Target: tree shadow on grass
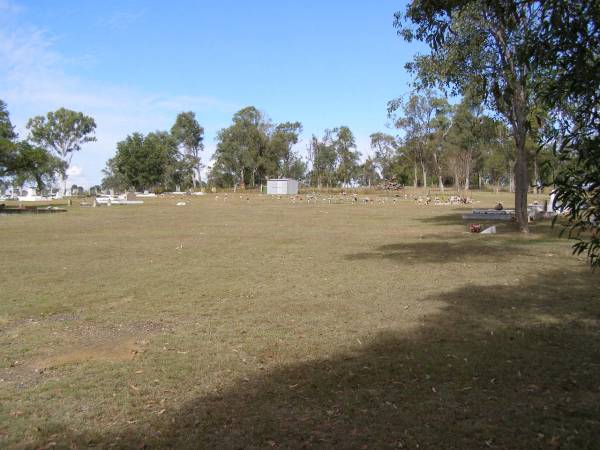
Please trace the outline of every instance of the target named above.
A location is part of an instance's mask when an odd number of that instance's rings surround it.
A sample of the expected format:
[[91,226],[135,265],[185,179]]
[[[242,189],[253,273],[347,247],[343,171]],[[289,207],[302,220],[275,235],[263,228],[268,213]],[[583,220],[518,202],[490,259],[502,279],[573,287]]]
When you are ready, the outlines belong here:
[[346,255],[346,259],[353,261],[386,259],[401,262],[411,261],[413,263],[423,262],[428,263],[477,262],[489,261],[494,258],[514,257],[518,255],[527,255],[529,250],[520,245],[508,244],[494,237],[474,236],[469,239],[449,239],[441,240],[437,238],[427,237],[419,241],[385,245],[378,247],[373,251],[367,252],[362,252]]
[[384,333],[352,351],[324,359],[282,367],[240,382],[226,391],[193,399],[173,413],[166,412],[151,423],[113,435],[99,433],[75,435],[73,442],[88,445],[91,441],[104,448],[115,442],[118,448],[304,448],[308,447],[343,448],[596,448],[600,442],[600,305],[597,275],[584,271],[550,272],[529,278],[519,286],[490,286],[468,285],[429,300],[445,304],[438,313],[425,317],[422,326],[410,333],[390,332]]
[[462,219],[462,215],[471,212],[471,208],[462,208],[458,209],[453,209],[444,214],[422,218],[418,220],[422,222],[427,224],[442,225],[465,225],[469,222]]
[[[473,219],[466,220],[462,218],[463,214],[471,212],[471,208],[463,208],[450,211],[446,214],[427,217],[419,219],[422,222],[427,224],[452,226],[461,225],[467,230],[469,225],[473,223],[479,223],[485,228],[495,225],[501,234],[520,234],[516,223],[504,221],[488,221]],[[557,238],[561,230],[557,227],[553,228],[551,219],[542,219],[529,224],[530,235],[545,235]]]

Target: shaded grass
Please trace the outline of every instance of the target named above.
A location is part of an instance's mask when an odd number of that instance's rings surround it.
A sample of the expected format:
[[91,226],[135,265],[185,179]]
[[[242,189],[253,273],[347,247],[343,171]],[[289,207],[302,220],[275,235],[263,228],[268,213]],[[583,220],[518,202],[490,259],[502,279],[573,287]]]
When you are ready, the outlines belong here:
[[[463,223],[431,219],[460,213],[460,209],[415,207],[411,202],[381,205],[291,204],[288,200],[232,197],[226,201],[209,196],[190,200],[187,208],[174,207],[175,200],[153,200],[138,208],[72,209],[63,217],[18,217],[0,221],[3,265],[0,314],[0,443],[7,448],[39,447],[55,442],[58,446],[210,448],[271,447],[359,447],[530,448],[560,445],[565,448],[593,448],[598,438],[599,356],[597,342],[600,316],[597,275],[588,272],[584,262],[570,256],[568,243],[558,240],[543,226],[531,238],[505,233],[488,237],[470,235]],[[137,352],[128,361],[122,357],[129,345]],[[481,195],[482,204],[493,203],[498,197]],[[74,350],[86,352],[82,360],[73,360]],[[112,361],[107,346],[116,348]]]

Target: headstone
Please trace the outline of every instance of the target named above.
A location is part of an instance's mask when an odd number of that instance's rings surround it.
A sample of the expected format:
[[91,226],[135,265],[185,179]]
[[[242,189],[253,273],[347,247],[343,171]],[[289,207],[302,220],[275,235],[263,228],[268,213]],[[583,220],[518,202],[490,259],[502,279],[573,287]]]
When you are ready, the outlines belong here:
[[481,230],[481,234],[496,234],[496,225],[489,227],[482,231]]
[[555,192],[551,192],[549,200],[547,204],[546,212],[555,212],[554,203],[556,195]]

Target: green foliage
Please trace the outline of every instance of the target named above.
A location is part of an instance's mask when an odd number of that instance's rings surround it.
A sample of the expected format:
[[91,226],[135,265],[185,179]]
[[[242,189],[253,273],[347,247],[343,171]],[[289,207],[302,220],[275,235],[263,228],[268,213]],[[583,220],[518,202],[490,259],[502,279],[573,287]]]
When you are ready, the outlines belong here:
[[277,177],[303,178],[306,170],[306,165],[292,149],[299,141],[299,136],[302,131],[302,125],[298,122],[285,122],[276,126],[270,138],[270,145],[273,165],[269,168],[275,172]]
[[127,190],[130,186],[127,178],[124,174],[119,171],[116,165],[116,157],[108,159],[106,166],[102,171],[104,175],[101,184],[102,189],[109,190],[119,191],[123,191]]
[[377,165],[374,159],[369,156],[359,168],[360,174],[360,183],[369,187],[376,183],[379,179],[379,175],[376,169]]
[[540,31],[532,43],[532,62],[544,67],[548,75],[541,80],[536,87],[553,120],[548,123],[543,134],[554,148],[559,162],[557,175],[554,181],[557,205],[565,210],[568,220],[566,227],[569,236],[577,241],[573,247],[576,254],[586,254],[592,267],[600,267],[600,80],[598,76],[600,72],[600,3],[596,1],[568,1],[550,0],[542,4],[541,12],[544,18]]
[[201,182],[200,170],[201,172],[201,161],[200,154],[204,148],[203,140],[204,136],[204,128],[197,122],[194,112],[181,112],[177,117],[175,123],[171,129],[171,133],[179,146],[183,148],[184,159],[193,172],[193,181],[195,187]]
[[373,161],[375,168],[379,169],[382,177],[386,180],[390,180],[394,177],[392,169],[393,165],[398,153],[398,143],[395,137],[381,132],[377,132],[370,135],[370,147],[375,151],[375,155]]
[[27,142],[23,141],[15,144],[16,150],[14,161],[14,171],[16,174],[15,180],[18,185],[22,185],[26,182],[31,181],[35,182],[39,191],[44,190],[48,185],[54,181],[57,174],[64,175],[66,168],[66,163],[59,158],[51,154],[46,150],[42,148],[33,146]]
[[555,180],[556,192],[555,204],[565,211],[568,219],[568,236],[577,241],[573,247],[574,253],[579,254],[585,253],[592,267],[600,267],[600,142],[597,136],[577,142],[571,141],[571,152],[564,148],[560,149],[560,157],[565,163]]
[[94,119],[81,113],[63,108],[61,108],[54,112],[48,112],[46,116],[36,116],[28,121],[27,127],[30,131],[30,141],[49,150],[55,151],[68,165],[72,157],[73,152],[80,150],[82,144],[89,142],[96,141],[94,134],[96,126]]
[[338,182],[345,184],[349,184],[358,176],[359,170],[359,166],[358,162],[360,155],[360,153],[356,151],[356,145],[354,136],[350,129],[346,126],[342,126],[333,130],[334,138],[333,145],[336,152],[338,164],[336,172]]
[[15,147],[14,142],[18,136],[14,131],[14,127],[11,122],[10,119],[6,104],[0,99],[0,178],[9,175],[14,172],[14,167]]
[[[412,161],[414,172],[413,182],[416,187],[418,167],[421,169],[423,186],[427,184],[427,168],[431,165],[437,176],[441,178],[441,151],[445,148],[440,144],[449,125],[446,116],[449,111],[449,106],[446,99],[437,95],[430,89],[424,89],[421,95],[415,93],[411,95],[407,101],[400,98],[388,102],[388,114],[394,121],[396,127],[404,132],[405,148],[405,155]],[[396,114],[401,109],[401,115]]]
[[18,137],[14,130],[14,126],[12,125],[6,103],[0,99],[0,139],[5,140],[13,141]]
[[0,100],[0,177],[11,177],[13,182],[20,186],[27,182],[35,182],[39,191],[43,190],[46,186],[54,181],[57,174],[64,176],[67,164],[59,158],[50,154],[46,149],[35,146],[25,141],[17,141],[17,135],[11,122],[8,111],[4,102]]
[[[67,169],[70,164],[74,152],[80,150],[82,144],[97,140],[93,135],[96,128],[96,124],[93,118],[86,116],[83,113],[61,108],[54,112],[49,112],[45,116],[37,116],[28,120],[27,127],[30,132],[29,139],[31,142],[49,151],[54,152],[61,158]],[[64,173],[62,175],[63,193],[66,193],[66,177]]]
[[333,132],[327,128],[321,141],[313,134],[309,146],[309,158],[312,163],[312,169],[311,180],[312,184],[319,188],[325,184],[329,187],[336,185],[335,171],[336,169],[337,154],[333,137]]
[[483,114],[482,104],[467,96],[454,109],[451,128],[448,134],[448,139],[451,149],[446,156],[448,163],[454,175],[456,185],[459,189],[464,188],[468,189],[471,175],[476,168],[480,171],[485,167],[484,158],[486,148],[490,148],[496,137],[497,121]]
[[218,137],[217,149],[213,158],[214,162],[210,177],[213,183],[219,185],[229,185],[237,183],[243,187],[247,184],[254,186],[259,182],[264,182],[267,178],[280,177],[290,177],[302,179],[306,171],[306,165],[298,155],[292,151],[294,145],[298,143],[302,127],[299,122],[285,122],[275,126],[259,111],[254,107],[250,106],[238,111],[233,117],[232,125],[220,131]]
[[177,143],[170,133],[158,131],[145,136],[140,133],[133,133],[117,144],[117,152],[114,158],[108,162],[105,172],[106,176],[102,186],[123,189],[124,183],[129,187],[133,187],[137,190],[151,189],[162,185],[170,188],[185,181],[185,168],[178,157]]

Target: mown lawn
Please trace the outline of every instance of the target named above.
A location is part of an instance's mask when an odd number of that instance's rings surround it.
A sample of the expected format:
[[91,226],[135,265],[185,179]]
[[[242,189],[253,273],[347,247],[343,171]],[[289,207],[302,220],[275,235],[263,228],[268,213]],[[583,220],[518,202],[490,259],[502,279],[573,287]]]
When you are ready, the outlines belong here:
[[[363,204],[310,204],[232,194],[189,199],[186,207],[174,206],[178,199],[149,200],[141,207],[72,208],[65,214],[0,217],[0,448],[285,448],[289,447],[362,448],[600,448],[600,280],[545,223],[535,225],[527,238],[504,226],[493,236],[471,235],[460,217],[463,207],[420,207],[409,201]],[[476,194],[477,207],[492,206],[499,198],[510,204],[509,195]]]

